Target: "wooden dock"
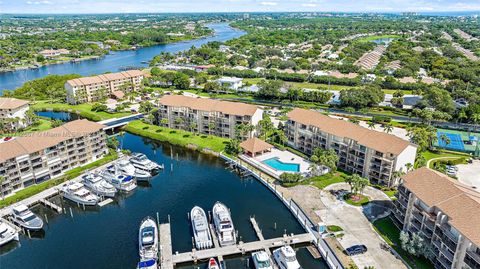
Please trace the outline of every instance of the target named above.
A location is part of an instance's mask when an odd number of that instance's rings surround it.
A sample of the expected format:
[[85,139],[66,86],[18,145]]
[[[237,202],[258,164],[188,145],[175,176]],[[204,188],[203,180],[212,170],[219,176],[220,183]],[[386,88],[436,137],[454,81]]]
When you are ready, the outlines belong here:
[[59,206],[52,202],[47,199],[40,199],[39,202],[45,206],[54,210],[58,213],[62,213],[63,209],[61,206]]
[[160,224],[159,230],[160,238],[160,255],[159,253],[160,261],[160,268],[163,269],[174,269],[173,265],[172,252],[172,245],[171,236],[170,223],[166,223],[164,224]]

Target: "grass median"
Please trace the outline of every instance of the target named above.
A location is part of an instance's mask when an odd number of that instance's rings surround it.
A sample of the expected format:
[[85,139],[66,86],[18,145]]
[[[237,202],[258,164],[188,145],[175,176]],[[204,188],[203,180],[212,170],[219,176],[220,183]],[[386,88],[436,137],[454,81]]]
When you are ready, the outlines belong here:
[[204,149],[209,149],[216,152],[222,152],[224,149],[226,144],[229,140],[225,138],[218,137],[210,135],[198,134],[186,131],[157,126],[145,123],[139,120],[128,123],[124,128],[124,130],[131,133],[156,140],[170,143],[176,145],[186,147],[193,145],[200,151]]

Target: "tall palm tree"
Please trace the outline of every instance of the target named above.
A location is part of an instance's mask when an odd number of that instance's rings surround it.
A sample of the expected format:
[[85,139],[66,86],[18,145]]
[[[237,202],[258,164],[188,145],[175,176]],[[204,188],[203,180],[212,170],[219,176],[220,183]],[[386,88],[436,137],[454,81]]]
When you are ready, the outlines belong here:
[[451,139],[445,134],[441,134],[440,136],[440,140],[442,141],[446,148],[451,142]]
[[367,122],[368,127],[373,130],[375,127],[375,123],[372,121],[368,121],[370,122]]
[[393,130],[393,126],[390,124],[384,124],[383,128],[386,133],[388,134],[392,132]]

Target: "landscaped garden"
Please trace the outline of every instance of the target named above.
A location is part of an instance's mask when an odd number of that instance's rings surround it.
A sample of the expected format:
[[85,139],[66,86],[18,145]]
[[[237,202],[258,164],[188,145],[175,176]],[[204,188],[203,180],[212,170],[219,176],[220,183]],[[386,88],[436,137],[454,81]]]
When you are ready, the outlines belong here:
[[355,206],[361,206],[365,205],[369,203],[369,197],[359,193],[349,193],[344,195],[344,199],[346,203]]
[[129,112],[121,112],[111,113],[104,111],[92,111],[93,104],[87,103],[76,105],[71,105],[64,103],[51,103],[47,101],[39,101],[32,105],[32,108],[36,111],[57,111],[77,113],[82,117],[94,121],[100,121],[113,118],[117,118],[126,116],[132,114]]
[[423,257],[416,257],[411,255],[401,248],[400,231],[389,217],[385,217],[377,220],[373,223],[374,227],[377,232],[412,268],[424,269],[428,269],[433,268],[432,262]]

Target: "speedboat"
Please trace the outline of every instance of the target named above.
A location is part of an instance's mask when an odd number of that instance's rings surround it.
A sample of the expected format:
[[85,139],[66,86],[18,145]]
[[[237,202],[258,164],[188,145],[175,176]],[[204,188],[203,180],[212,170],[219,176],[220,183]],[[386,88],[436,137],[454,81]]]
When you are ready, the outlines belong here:
[[142,153],[133,153],[131,159],[130,157],[130,161],[135,168],[145,171],[151,174],[154,174],[158,173],[160,169],[164,169],[164,166],[157,163],[148,159],[146,155]]
[[116,167],[116,166],[113,165],[108,167],[101,174],[102,177],[109,183],[113,185],[116,189],[127,192],[134,190],[137,186],[136,182],[132,176],[123,175]]
[[252,259],[254,263],[255,268],[258,269],[273,269],[272,262],[269,255],[266,251],[257,251],[259,252],[254,252],[252,255]]
[[99,200],[99,197],[92,193],[87,189],[85,188],[84,184],[83,184],[79,182],[72,182],[64,185],[62,189],[63,195],[63,197],[72,201],[76,203],[88,206],[93,206],[97,204]]
[[220,267],[215,259],[216,258],[210,258],[208,265],[208,269],[220,269]]
[[148,259],[156,259],[158,254],[158,229],[157,224],[154,219],[150,217],[145,217],[147,218],[143,219],[139,231],[139,252],[141,259],[147,260]]
[[128,176],[130,176],[134,177],[138,180],[147,180],[151,178],[151,174],[149,172],[135,168],[131,162],[126,159],[121,159],[116,162],[115,166],[117,167],[119,171]]
[[96,174],[90,173],[85,175],[82,177],[84,185],[88,188],[94,193],[99,196],[110,197],[114,197],[117,191],[113,185],[109,183],[102,177]]
[[201,207],[196,206],[191,210],[190,214],[193,232],[194,233],[195,245],[198,250],[202,249],[211,248],[213,244],[211,234],[208,225],[207,217],[204,211]]
[[297,260],[295,252],[290,246],[284,246],[282,247],[277,249],[273,251],[273,256],[275,261],[279,267],[281,269],[301,269],[301,267]]
[[42,229],[44,224],[42,220],[36,215],[26,206],[22,204],[19,205],[12,208],[12,214],[13,216],[12,221],[24,228],[30,230],[40,230]]
[[158,265],[156,259],[149,259],[147,260],[141,260],[137,265],[137,269],[158,269]]
[[216,202],[213,207],[213,216],[214,224],[217,236],[222,247],[225,246],[232,245],[236,244],[236,235],[234,227],[229,210],[224,204],[220,202]]
[[19,241],[19,235],[17,230],[13,227],[4,221],[0,219],[0,246],[2,246],[12,241]]

